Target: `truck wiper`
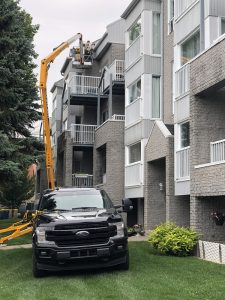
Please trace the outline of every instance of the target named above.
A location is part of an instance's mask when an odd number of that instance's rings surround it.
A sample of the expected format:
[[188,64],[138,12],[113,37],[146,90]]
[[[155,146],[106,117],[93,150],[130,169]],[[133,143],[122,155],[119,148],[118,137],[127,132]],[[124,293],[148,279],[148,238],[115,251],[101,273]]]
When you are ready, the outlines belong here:
[[72,208],[72,211],[77,210],[98,210],[101,208],[93,207],[75,207],[77,208]]
[[56,211],[65,212],[70,212],[73,210],[65,209],[54,209],[52,210],[48,210],[51,212],[58,212]]

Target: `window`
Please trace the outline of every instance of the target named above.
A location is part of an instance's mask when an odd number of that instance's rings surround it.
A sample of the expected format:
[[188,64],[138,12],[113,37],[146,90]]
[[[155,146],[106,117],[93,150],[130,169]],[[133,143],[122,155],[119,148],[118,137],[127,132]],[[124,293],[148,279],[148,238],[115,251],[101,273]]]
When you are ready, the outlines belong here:
[[160,13],[154,12],[153,13],[153,34],[152,32],[153,39],[153,54],[161,54],[161,26]]
[[180,144],[181,148],[184,148],[190,146],[190,129],[189,122],[187,122],[180,125]]
[[160,118],[160,77],[158,76],[153,76],[152,79],[152,118]]
[[225,19],[221,19],[221,35],[225,33]]
[[135,83],[128,87],[129,103],[131,103],[138,98],[141,97],[141,79],[139,79],[139,80],[135,82]]
[[141,18],[139,18],[132,26],[129,31],[129,45],[131,45],[135,39],[136,40],[141,34]]
[[138,143],[133,145],[129,147],[129,163],[133,163],[141,161],[141,142]]
[[190,38],[181,45],[181,65],[185,64],[186,63],[197,55],[200,51],[200,33],[199,31],[196,33]]

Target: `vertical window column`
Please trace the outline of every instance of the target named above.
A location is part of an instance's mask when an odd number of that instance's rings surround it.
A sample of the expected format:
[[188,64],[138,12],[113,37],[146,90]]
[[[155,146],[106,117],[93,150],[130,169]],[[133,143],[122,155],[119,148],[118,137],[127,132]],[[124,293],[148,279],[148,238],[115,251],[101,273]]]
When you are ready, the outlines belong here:
[[158,76],[153,76],[152,79],[152,118],[160,118],[161,103],[160,90],[160,77]]
[[154,54],[160,55],[161,53],[161,20],[160,13],[156,12],[153,12],[153,19],[152,32],[153,44],[152,42],[153,47],[152,52]]

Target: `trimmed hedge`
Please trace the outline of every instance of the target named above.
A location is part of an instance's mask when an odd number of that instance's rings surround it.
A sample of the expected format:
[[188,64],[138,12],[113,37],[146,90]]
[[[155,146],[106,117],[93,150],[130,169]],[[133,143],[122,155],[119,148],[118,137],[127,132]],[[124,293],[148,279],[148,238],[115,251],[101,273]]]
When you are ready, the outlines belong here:
[[175,223],[163,223],[158,226],[149,234],[149,238],[148,240],[151,245],[162,253],[169,255],[182,256],[187,256],[192,254],[193,250],[197,243],[198,237],[197,232],[192,229],[177,226]]

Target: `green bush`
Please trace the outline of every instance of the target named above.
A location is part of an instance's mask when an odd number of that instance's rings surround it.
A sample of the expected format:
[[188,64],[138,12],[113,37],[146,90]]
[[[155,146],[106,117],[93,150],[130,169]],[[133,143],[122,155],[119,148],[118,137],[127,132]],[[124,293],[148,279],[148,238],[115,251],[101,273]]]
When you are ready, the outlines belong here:
[[169,255],[182,256],[186,256],[191,254],[193,250],[197,243],[198,237],[197,232],[192,229],[188,228],[180,227],[173,223],[163,223],[155,228],[149,235],[149,239],[148,240],[153,247],[158,250],[162,253]]

